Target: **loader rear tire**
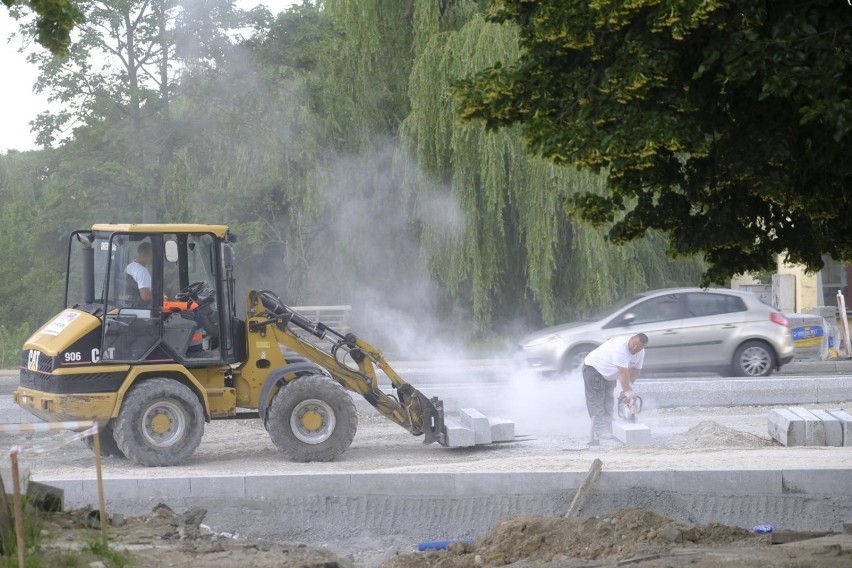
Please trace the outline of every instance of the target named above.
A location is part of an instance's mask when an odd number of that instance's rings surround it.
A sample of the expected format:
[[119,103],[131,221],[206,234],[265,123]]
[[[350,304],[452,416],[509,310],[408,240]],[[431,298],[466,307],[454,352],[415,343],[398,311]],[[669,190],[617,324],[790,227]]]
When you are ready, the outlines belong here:
[[324,375],[305,375],[288,383],[277,392],[268,409],[265,419],[265,426],[274,444],[289,460],[299,462],[320,462],[334,460],[350,446],[357,429],[357,414],[351,396],[339,383]]
[[180,464],[188,460],[199,446],[204,430],[204,417],[202,405],[197,396],[186,386],[173,379],[161,378],[144,379],[131,388],[125,397],[118,416],[113,425],[115,439],[119,448],[127,458],[143,466],[168,466]]
[[[124,454],[118,446],[115,440],[113,429],[113,422],[111,421],[99,429],[101,455],[104,457],[114,457],[125,458]],[[90,450],[94,451],[94,436],[84,438],[84,443]]]

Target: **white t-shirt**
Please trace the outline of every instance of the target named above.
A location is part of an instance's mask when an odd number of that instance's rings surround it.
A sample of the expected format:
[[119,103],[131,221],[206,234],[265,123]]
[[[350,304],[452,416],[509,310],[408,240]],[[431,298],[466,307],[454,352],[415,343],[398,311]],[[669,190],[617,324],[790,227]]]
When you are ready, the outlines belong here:
[[126,273],[134,279],[139,289],[146,288],[150,289],[152,284],[151,275],[145,267],[136,261],[132,261],[126,268]]
[[628,342],[632,336],[611,338],[588,354],[584,361],[585,365],[593,367],[607,380],[618,380],[618,367],[629,369],[632,368],[641,369],[644,361],[644,349],[635,354],[631,354],[628,347]]

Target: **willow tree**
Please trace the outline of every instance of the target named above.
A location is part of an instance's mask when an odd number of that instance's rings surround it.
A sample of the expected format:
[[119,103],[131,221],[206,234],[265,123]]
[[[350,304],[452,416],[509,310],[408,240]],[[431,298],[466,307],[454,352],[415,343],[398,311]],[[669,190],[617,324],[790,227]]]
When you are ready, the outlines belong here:
[[320,8],[331,24],[333,41],[327,44],[319,57],[313,103],[315,112],[326,118],[329,129],[335,133],[339,143],[336,148],[348,152],[368,152],[374,145],[374,139],[397,134],[400,123],[409,111],[406,89],[412,61],[412,29],[410,12],[405,3],[398,0],[325,0]]
[[[460,123],[457,105],[450,92],[454,81],[470,76],[497,60],[511,62],[519,57],[518,36],[515,27],[486,22],[473,2],[453,4],[455,11],[440,13],[431,1],[416,2],[418,49],[409,86],[411,110],[402,127],[402,138],[423,171],[441,184],[421,184],[411,190],[416,201],[426,202],[440,192],[459,202],[463,219],[449,235],[442,211],[428,208],[436,214],[424,217],[423,239],[433,274],[442,281],[459,301],[470,300],[475,320],[484,328],[498,315],[501,320],[523,315],[523,298],[530,296],[546,323],[584,314],[627,294],[661,282],[671,283],[674,274],[691,283],[698,273],[689,266],[674,266],[666,260],[661,243],[647,241],[620,248],[610,247],[602,232],[570,219],[563,207],[567,197],[579,193],[601,193],[605,183],[603,176],[558,167],[529,155],[516,129],[488,132],[480,124]],[[472,15],[459,27],[458,13],[465,9]],[[453,22],[452,26],[443,25],[444,17]]]

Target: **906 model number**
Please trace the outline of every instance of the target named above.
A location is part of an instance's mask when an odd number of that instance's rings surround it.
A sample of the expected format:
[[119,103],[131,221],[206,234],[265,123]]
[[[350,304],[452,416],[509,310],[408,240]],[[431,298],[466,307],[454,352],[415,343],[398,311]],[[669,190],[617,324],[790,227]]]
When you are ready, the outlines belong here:
[[66,352],[64,355],[65,362],[77,362],[82,361],[82,356],[80,352]]

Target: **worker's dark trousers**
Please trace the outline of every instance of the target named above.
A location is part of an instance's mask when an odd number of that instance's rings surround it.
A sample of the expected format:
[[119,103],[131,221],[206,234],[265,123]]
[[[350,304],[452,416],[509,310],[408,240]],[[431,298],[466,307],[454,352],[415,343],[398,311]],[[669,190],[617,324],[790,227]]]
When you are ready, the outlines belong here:
[[593,367],[584,364],[583,374],[586,402],[588,413],[592,421],[592,427],[595,438],[612,432],[613,408],[614,393],[616,382],[607,380]]

